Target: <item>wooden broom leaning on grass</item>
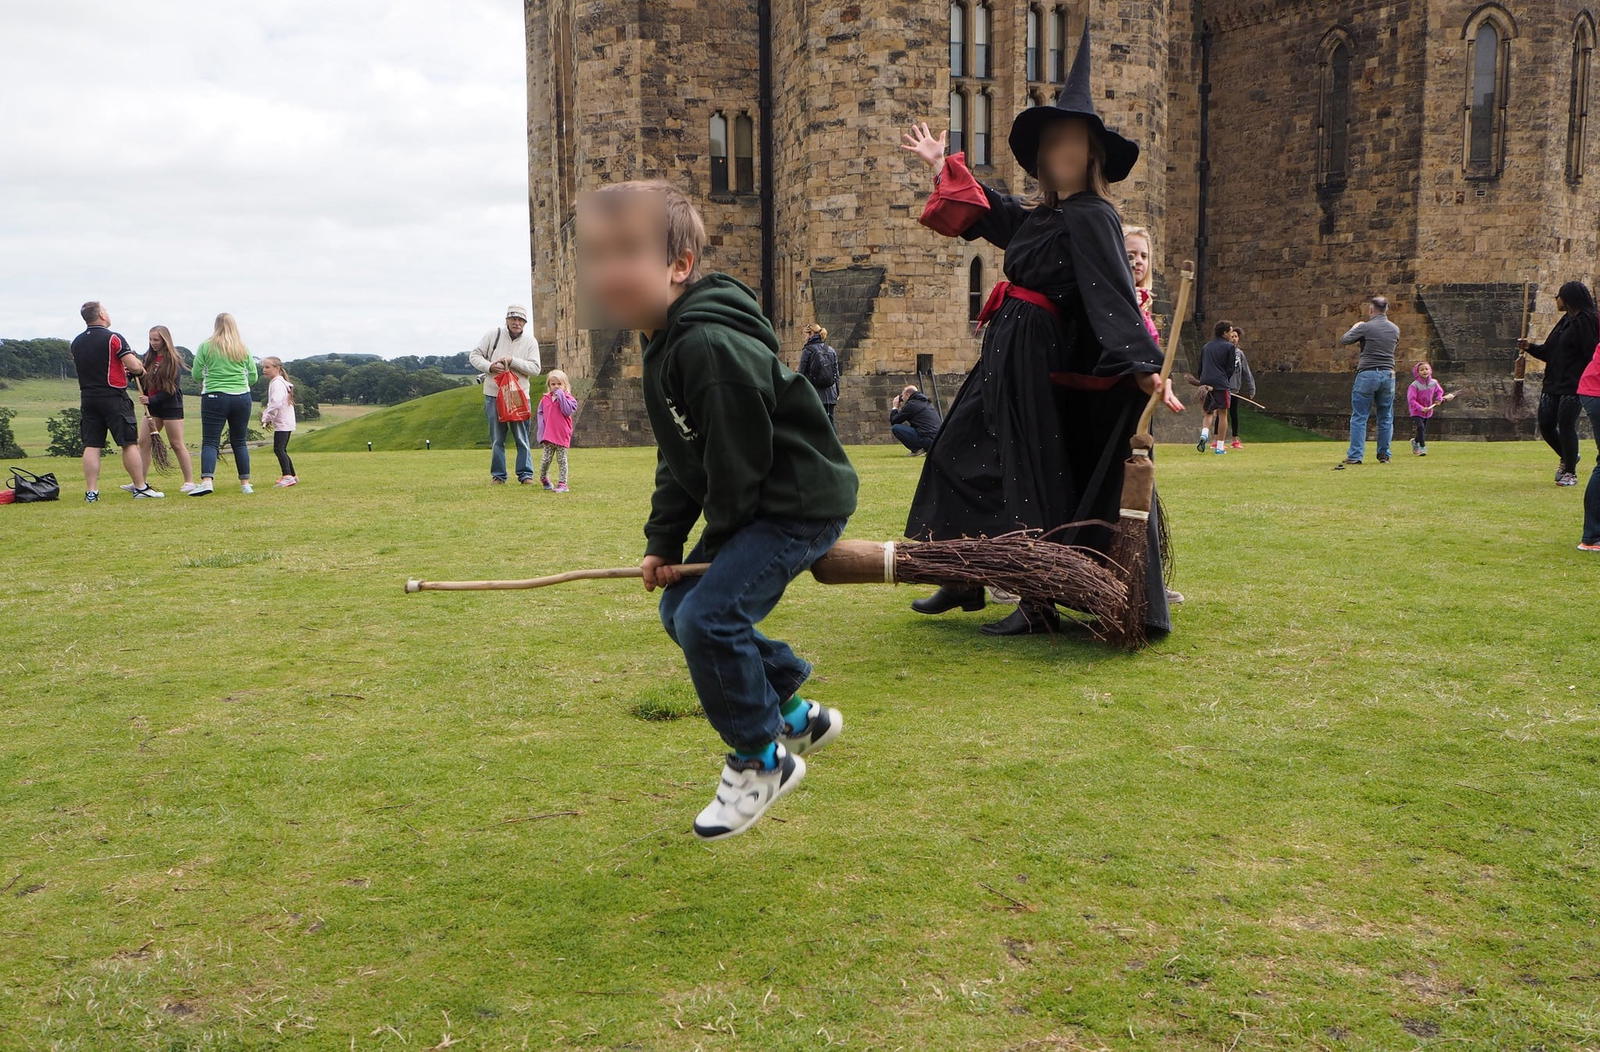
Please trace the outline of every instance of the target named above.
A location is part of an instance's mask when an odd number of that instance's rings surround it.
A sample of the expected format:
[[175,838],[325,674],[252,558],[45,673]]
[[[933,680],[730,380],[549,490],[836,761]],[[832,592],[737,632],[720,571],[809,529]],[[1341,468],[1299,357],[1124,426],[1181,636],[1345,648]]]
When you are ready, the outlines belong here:
[[1184,319],[1189,310],[1194,276],[1194,263],[1185,260],[1181,269],[1182,278],[1158,385],[1141,414],[1130,442],[1131,454],[1126,462],[1120,512],[1108,558],[1122,581],[1125,600],[1121,608],[1104,620],[1104,636],[1127,649],[1137,649],[1147,644],[1146,620],[1149,606],[1145,580],[1148,563],[1149,520],[1154,504],[1154,469],[1152,455],[1155,444],[1151,429],[1155,412],[1163,399],[1165,383],[1171,374],[1176,359]]
[[[983,586],[1004,589],[1026,600],[1066,605],[1096,618],[1090,629],[1099,633],[1103,625],[1114,624],[1129,600],[1120,576],[1087,549],[1050,542],[1040,530],[1025,530],[990,538],[968,538],[917,543],[841,540],[811,567],[812,575],[823,584],[913,583],[949,586]],[[580,580],[640,578],[639,567],[576,570],[523,580],[443,581],[408,580],[405,592],[535,589]],[[704,575],[710,563],[680,565],[679,569],[688,576]]]

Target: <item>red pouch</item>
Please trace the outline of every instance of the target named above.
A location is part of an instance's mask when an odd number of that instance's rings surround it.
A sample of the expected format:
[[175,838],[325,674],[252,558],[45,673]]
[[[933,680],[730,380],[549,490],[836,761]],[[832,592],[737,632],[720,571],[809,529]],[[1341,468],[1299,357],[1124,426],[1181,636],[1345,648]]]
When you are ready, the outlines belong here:
[[498,419],[502,422],[518,422],[527,421],[532,418],[532,409],[529,397],[522,389],[514,373],[509,369],[496,375],[498,390],[496,398]]

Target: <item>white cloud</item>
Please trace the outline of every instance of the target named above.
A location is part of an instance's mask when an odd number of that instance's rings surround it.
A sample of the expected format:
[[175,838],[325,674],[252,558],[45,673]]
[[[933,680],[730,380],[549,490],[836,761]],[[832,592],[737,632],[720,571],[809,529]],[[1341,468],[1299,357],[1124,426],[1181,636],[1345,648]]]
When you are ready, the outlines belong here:
[[96,0],[0,0],[0,65],[7,85],[0,95],[0,337],[71,336],[82,300],[105,300],[117,327],[138,344],[150,324],[167,323],[180,343],[197,345],[220,310],[233,312],[255,353],[295,357],[328,351],[421,354],[467,350],[509,303],[529,300],[522,5],[505,0],[337,0],[276,0],[269,4],[160,0],[114,4]]

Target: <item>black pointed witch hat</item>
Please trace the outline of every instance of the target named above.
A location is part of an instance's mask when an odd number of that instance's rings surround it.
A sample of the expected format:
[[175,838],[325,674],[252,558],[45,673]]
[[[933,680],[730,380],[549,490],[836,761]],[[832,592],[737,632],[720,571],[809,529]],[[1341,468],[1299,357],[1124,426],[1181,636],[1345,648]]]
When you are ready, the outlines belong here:
[[1102,143],[1105,155],[1105,176],[1108,182],[1117,182],[1127,178],[1136,163],[1140,152],[1138,144],[1109,129],[1095,110],[1091,86],[1091,34],[1086,26],[1082,36],[1078,53],[1066,82],[1053,105],[1033,106],[1017,114],[1009,135],[1009,144],[1016,159],[1030,175],[1037,176],[1037,157],[1044,126],[1056,120],[1072,117],[1086,120]]

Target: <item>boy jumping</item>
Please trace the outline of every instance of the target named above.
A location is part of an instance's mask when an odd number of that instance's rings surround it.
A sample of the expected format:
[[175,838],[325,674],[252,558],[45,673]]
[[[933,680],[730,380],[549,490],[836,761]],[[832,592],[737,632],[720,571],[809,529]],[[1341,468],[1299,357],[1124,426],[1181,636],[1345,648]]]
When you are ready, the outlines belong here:
[[[664,182],[628,182],[607,187],[582,199],[578,214],[580,293],[610,326],[648,334],[643,356],[643,395],[659,451],[642,568],[645,589],[663,588],[659,611],[667,634],[680,647],[706,716],[731,751],[713,799],[694,819],[694,835],[711,841],[737,835],[753,825],[774,801],[793,789],[805,774],[804,754],[821,748],[842,732],[841,713],[798,695],[812,668],[784,643],[766,638],[754,627],[773,610],[789,583],[834,545],[856,505],[857,479],[812,384],[779,362],[779,342],[750,289],[729,275],[700,273],[707,238],[702,219],[686,195]],[[698,579],[679,572],[688,535],[702,514],[706,524],[687,561],[711,563]]]

